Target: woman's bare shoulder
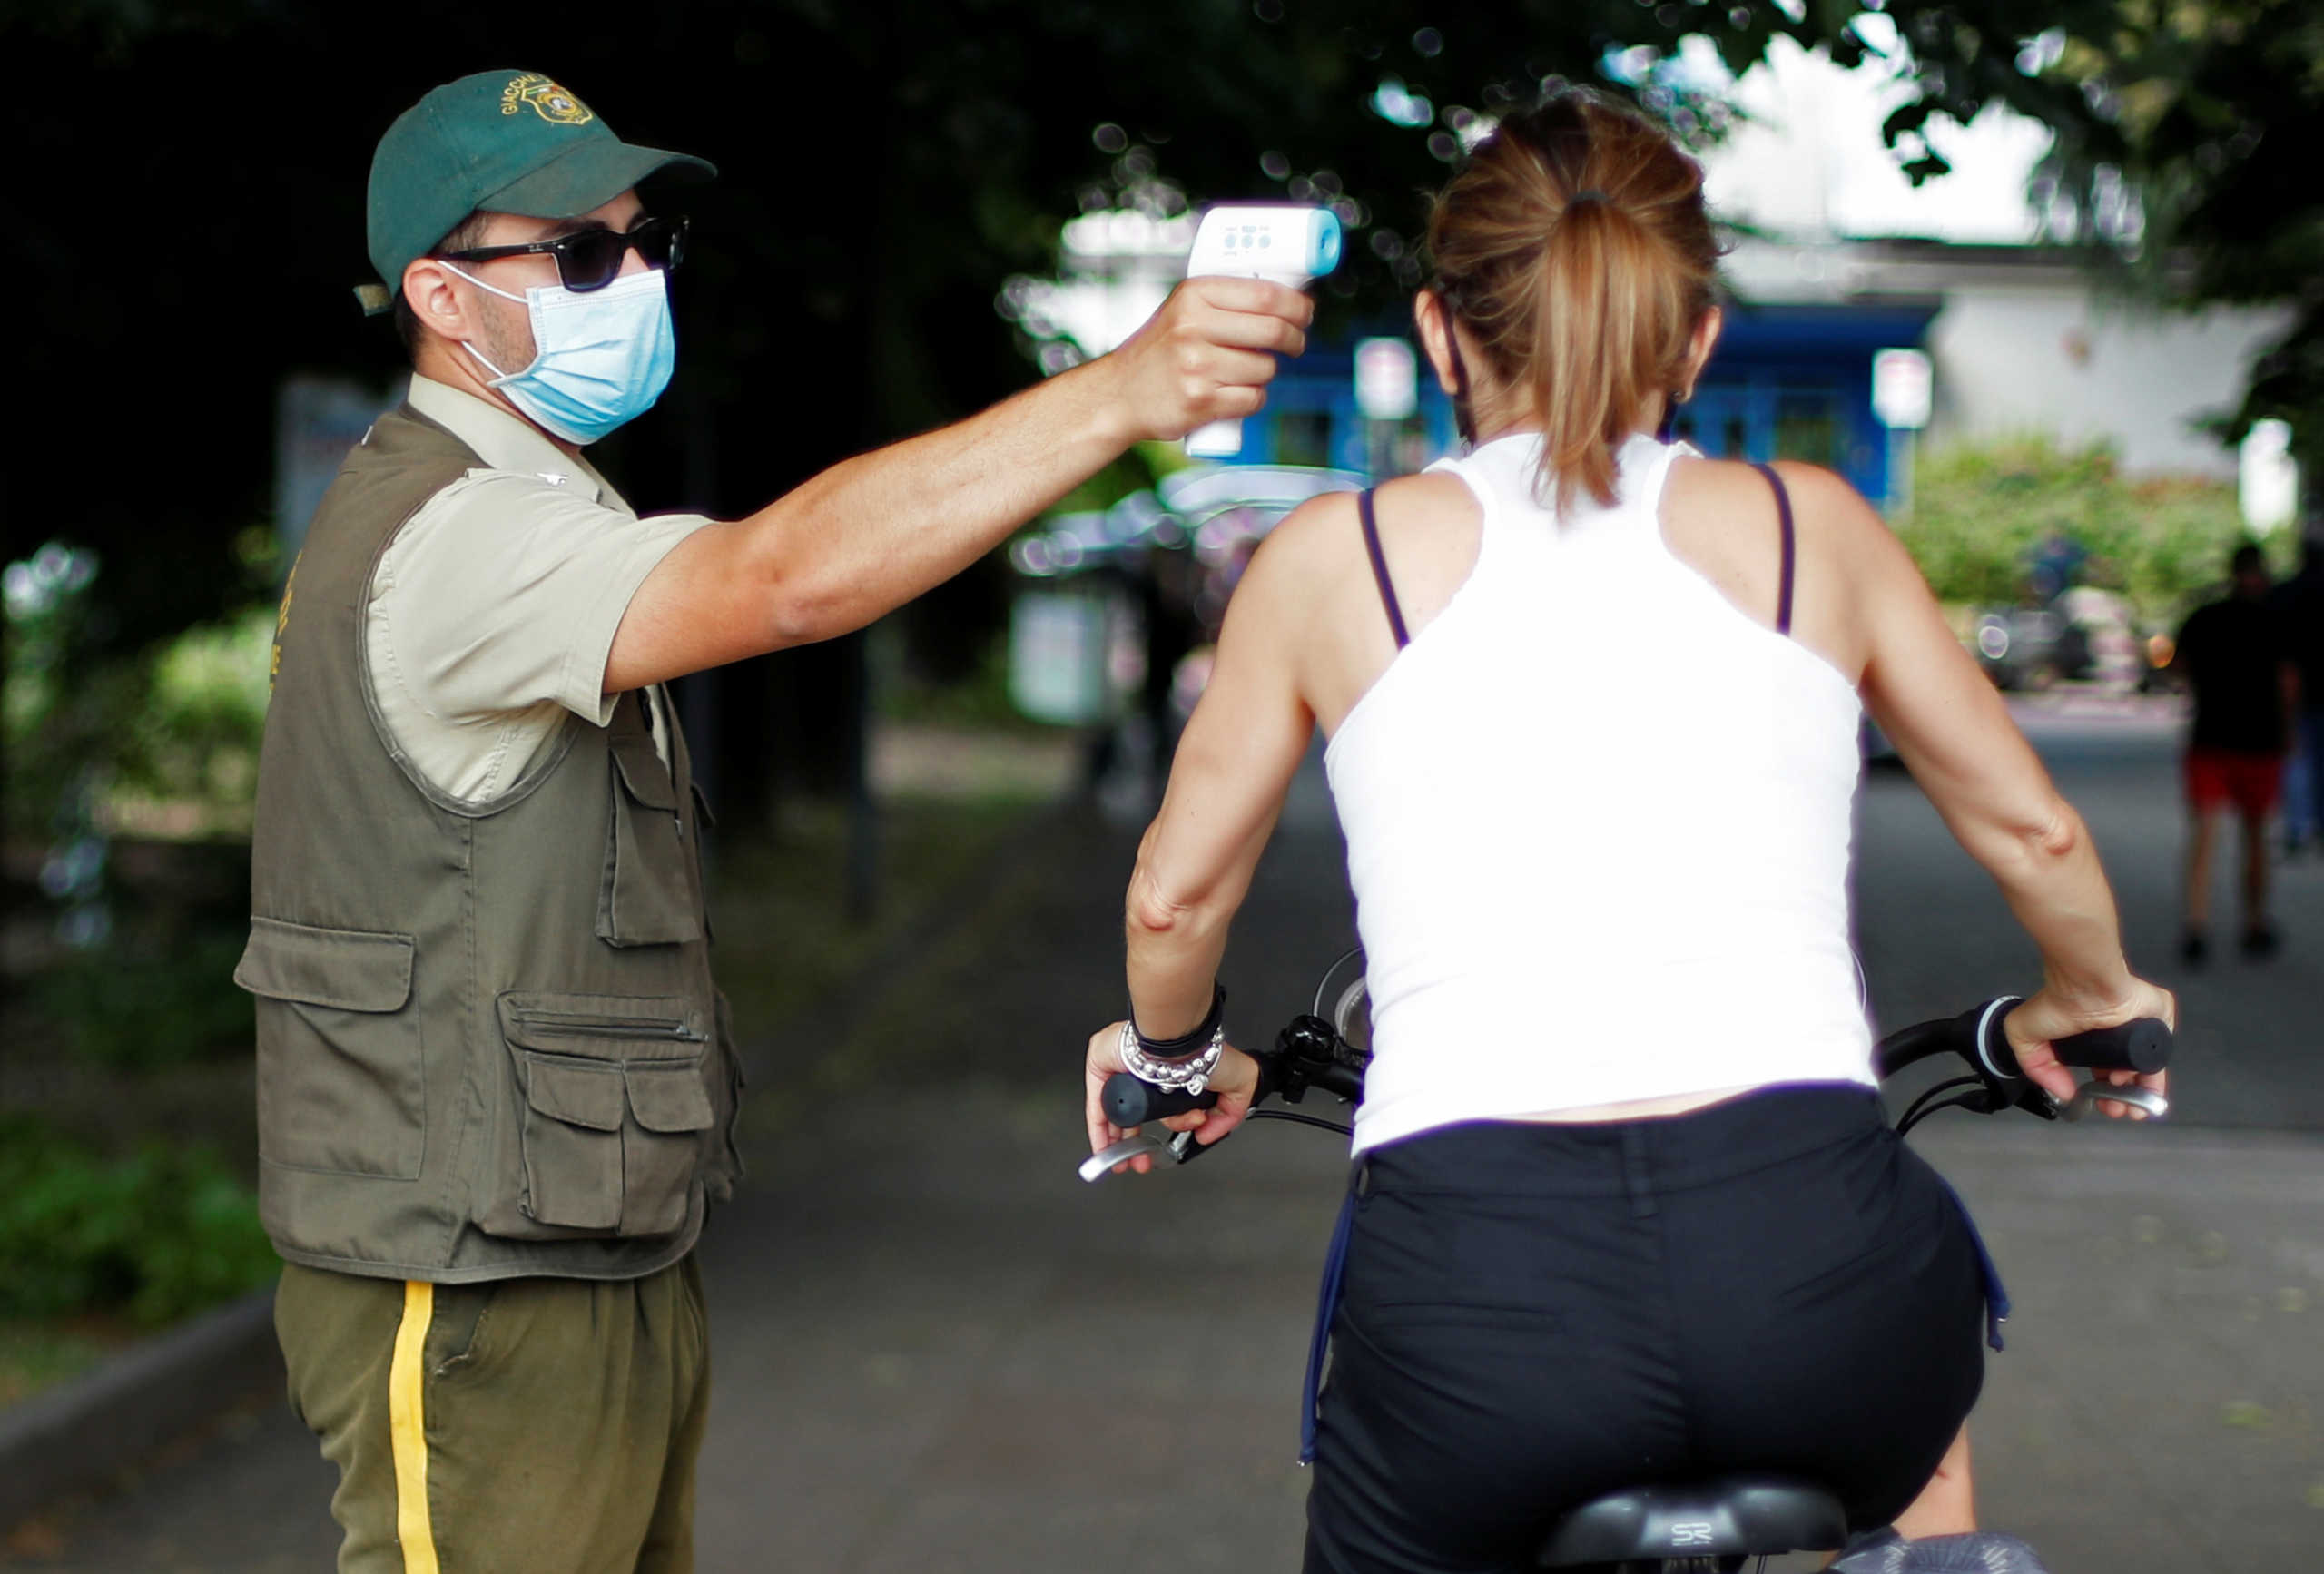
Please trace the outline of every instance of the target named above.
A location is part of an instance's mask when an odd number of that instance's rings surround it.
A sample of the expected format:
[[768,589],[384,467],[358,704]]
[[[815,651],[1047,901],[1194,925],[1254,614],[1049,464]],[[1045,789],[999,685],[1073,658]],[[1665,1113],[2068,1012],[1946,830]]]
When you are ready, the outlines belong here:
[[[1444,566],[1461,576],[1473,561],[1481,510],[1474,494],[1457,476],[1424,473],[1390,479],[1374,491],[1374,516],[1389,564],[1401,589],[1406,574],[1415,576],[1414,589],[1443,576]],[[1361,577],[1369,591],[1371,570],[1361,528],[1357,493],[1334,491],[1304,502],[1274,526],[1254,557],[1244,582],[1271,595],[1277,589],[1305,597],[1352,575]]]
[[1392,511],[1398,519],[1436,524],[1474,522],[1482,512],[1475,494],[1467,482],[1450,471],[1425,471],[1392,479],[1379,489],[1383,530],[1388,528],[1388,516]]
[[[1336,493],[1311,499],[1278,522],[1256,554],[1236,592],[1228,623],[1251,634],[1252,649],[1270,646],[1282,652],[1297,670],[1302,694],[1327,733],[1397,654],[1362,531],[1356,494]],[[1415,635],[1435,616],[1475,565],[1482,512],[1474,496],[1459,477],[1438,473],[1400,477],[1381,486],[1374,500],[1388,574],[1409,631]]]
[[[1822,467],[1780,460],[1773,467],[1790,503],[1797,550],[1791,635],[1827,659],[1851,684],[1858,681],[1871,653],[1871,626],[1896,595],[1918,587],[1917,572],[1884,521],[1844,478]],[[1662,497],[1659,520],[1667,545],[1748,616],[1767,626],[1775,626],[1781,595],[1777,498],[1767,474],[1747,462],[1686,457],[1673,464]]]
[[[1801,540],[1855,559],[1881,560],[1896,550],[1896,539],[1883,518],[1847,480],[1827,467],[1793,460],[1777,460],[1771,467],[1783,484]],[[1743,461],[1685,456],[1673,463],[1665,488],[1662,511],[1666,529],[1683,532],[1694,525],[1725,525],[1739,517],[1776,518],[1775,499],[1767,477],[1757,465]]]
[[1343,538],[1354,535],[1357,526],[1356,497],[1349,491],[1321,494],[1297,506],[1273,526],[1256,550],[1250,566],[1249,573],[1289,573],[1315,567],[1319,559],[1334,554]]

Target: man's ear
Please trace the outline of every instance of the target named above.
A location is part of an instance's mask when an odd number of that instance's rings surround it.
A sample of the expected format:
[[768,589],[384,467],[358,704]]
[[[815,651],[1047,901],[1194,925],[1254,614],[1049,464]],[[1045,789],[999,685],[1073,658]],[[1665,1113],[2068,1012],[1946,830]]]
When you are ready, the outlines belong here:
[[1423,290],[1415,294],[1413,307],[1415,325],[1421,343],[1443,393],[1451,397],[1457,391],[1457,380],[1453,375],[1451,345],[1452,321],[1441,297],[1434,290]]
[[419,324],[441,338],[453,342],[465,341],[476,337],[478,326],[468,312],[451,272],[436,259],[421,258],[408,264],[401,280],[403,297]]

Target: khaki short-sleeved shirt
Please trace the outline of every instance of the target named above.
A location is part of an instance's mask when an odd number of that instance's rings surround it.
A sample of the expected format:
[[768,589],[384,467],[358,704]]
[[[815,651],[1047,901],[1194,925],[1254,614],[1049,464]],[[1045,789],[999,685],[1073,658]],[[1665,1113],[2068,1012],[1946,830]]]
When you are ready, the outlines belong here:
[[537,756],[553,743],[568,713],[602,726],[613,712],[602,681],[615,633],[634,593],[671,548],[711,520],[696,515],[669,515],[640,519],[591,467],[566,454],[530,424],[457,389],[415,375],[408,398],[413,408],[458,436],[485,463],[429,497],[397,534],[375,570],[366,615],[366,642],[373,687],[389,730],[419,772],[440,791],[466,802],[490,802],[516,783]]

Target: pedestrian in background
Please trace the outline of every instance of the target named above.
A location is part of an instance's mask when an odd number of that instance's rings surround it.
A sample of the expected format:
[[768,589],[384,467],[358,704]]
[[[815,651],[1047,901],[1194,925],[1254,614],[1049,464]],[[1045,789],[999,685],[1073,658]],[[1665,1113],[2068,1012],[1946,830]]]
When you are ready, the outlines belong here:
[[2270,602],[2270,579],[2259,546],[2246,543],[2232,553],[2230,593],[2192,612],[2179,633],[2172,664],[2191,681],[2195,713],[2182,766],[2190,820],[2181,959],[2198,966],[2208,955],[2208,920],[2212,847],[2221,810],[2233,808],[2240,827],[2243,860],[2241,951],[2254,959],[2273,955],[2280,939],[2268,913],[2267,821],[2279,801],[2299,681],[2285,635],[2286,624]]
[[2291,660],[2298,672],[2299,695],[2284,786],[2284,841],[2288,855],[2299,855],[2313,845],[2324,844],[2324,499],[2310,497],[2301,566],[2278,591],[2275,600]]
[[724,999],[713,984],[698,852],[702,819],[668,679],[855,629],[965,567],[1137,442],[1257,410],[1278,356],[1303,349],[1306,298],[1257,280],[1189,280],[1122,348],[957,424],[847,460],[740,521],[633,513],[581,450],[654,405],[675,365],[666,280],[683,259],[684,219],[645,212],[635,187],[659,171],[712,172],[702,161],[622,143],[574,93],[537,73],[478,73],[430,92],[381,138],[369,178],[369,308],[393,313],[414,369],[406,402],[365,434],[317,511],[281,605],[257,794],[251,939],[235,979],[256,996],[261,1215],[286,1264],[275,1304],[293,1405],[339,1470],[340,1574],[678,1574],[692,1568],[694,1476],[709,1399],[708,1333],[694,1250],[709,1204],[727,1196],[741,1166],[730,1137],[742,1079]]

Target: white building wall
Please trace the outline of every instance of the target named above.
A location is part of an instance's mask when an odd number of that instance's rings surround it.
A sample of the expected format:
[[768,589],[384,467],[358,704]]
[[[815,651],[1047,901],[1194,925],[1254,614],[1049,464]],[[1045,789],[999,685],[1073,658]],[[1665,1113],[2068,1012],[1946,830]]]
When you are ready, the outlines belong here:
[[1744,300],[1833,305],[1914,300],[1941,303],[1925,337],[1935,372],[1935,410],[1925,443],[2039,433],[2070,446],[2107,439],[2133,474],[2189,473],[2233,478],[2237,456],[2194,424],[2239,404],[2254,356],[2290,327],[2292,310],[2211,308],[2199,313],[2176,312],[2112,290],[2068,256],[2012,247],[1953,247],[1917,241],[1740,241],[1721,266],[1728,285]]
[[1934,361],[1936,401],[1928,443],[2038,432],[2074,447],[2100,438],[2113,443],[2131,472],[2194,473],[2233,478],[2236,453],[2194,425],[2203,417],[2229,412],[2239,403],[2252,357],[2288,324],[2286,313],[2212,309],[2198,314],[2166,312],[2094,292],[2086,283],[2030,280],[2021,284],[1972,282],[1945,290],[1943,309],[1930,326],[1927,345]]
[[1937,401],[1928,442],[2038,431],[2069,443],[2111,439],[2132,471],[2235,475],[2236,455],[2191,423],[2238,404],[2254,351],[2289,326],[2290,312],[2221,310],[2187,316],[2112,297],[2064,258],[2002,254],[2038,237],[2042,220],[2027,199],[2029,178],[2052,144],[2043,125],[1994,105],[1965,127],[1938,115],[1926,129],[1953,172],[1914,187],[1879,136],[1881,120],[1908,94],[1894,76],[1901,54],[1886,19],[1867,12],[1857,24],[1877,53],[1854,73],[1781,40],[1741,79],[1728,79],[1707,44],[1695,40],[1687,60],[1709,85],[1728,85],[1748,117],[1704,158],[1714,212],[1758,231],[1727,262],[1728,278],[1745,300],[1835,302],[1888,295],[1944,301],[1929,332]]

